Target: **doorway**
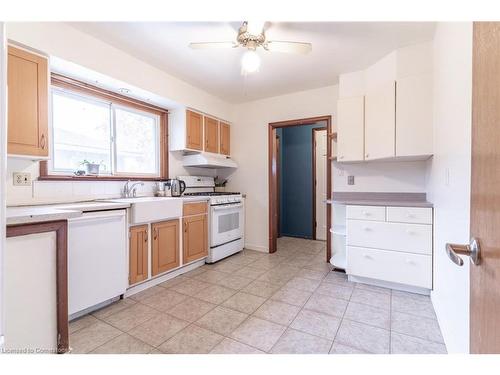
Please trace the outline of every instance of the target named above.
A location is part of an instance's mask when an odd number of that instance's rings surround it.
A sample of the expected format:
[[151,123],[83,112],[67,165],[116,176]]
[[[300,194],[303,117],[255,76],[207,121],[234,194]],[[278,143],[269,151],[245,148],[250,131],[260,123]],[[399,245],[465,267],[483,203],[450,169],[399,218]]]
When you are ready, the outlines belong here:
[[[279,223],[279,207],[283,207],[283,203],[279,199],[279,190],[280,186],[278,176],[284,174],[279,162],[280,158],[278,154],[278,149],[282,154],[283,146],[283,139],[277,137],[277,130],[308,125],[321,124],[326,131],[326,137],[327,141],[332,133],[331,122],[331,116],[321,116],[318,117],[269,123],[268,130],[268,159],[269,197],[269,252],[272,253],[276,252],[277,248],[278,228],[282,228]],[[326,162],[326,199],[331,199],[331,162]],[[329,233],[331,226],[331,205],[324,204],[323,207],[326,213],[326,233]],[[326,261],[329,261],[331,253],[331,243],[330,236],[326,235]],[[331,160],[332,149],[331,142],[326,141],[326,156],[325,160]],[[312,206],[316,211],[316,199],[312,202]]]

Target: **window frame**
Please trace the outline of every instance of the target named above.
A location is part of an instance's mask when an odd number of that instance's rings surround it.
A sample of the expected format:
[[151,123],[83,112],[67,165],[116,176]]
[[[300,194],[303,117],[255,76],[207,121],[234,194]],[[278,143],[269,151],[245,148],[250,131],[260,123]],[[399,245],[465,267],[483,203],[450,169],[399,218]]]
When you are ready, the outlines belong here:
[[[113,107],[120,108],[137,113],[144,113],[159,116],[158,128],[159,130],[157,151],[159,166],[159,176],[153,176],[150,174],[145,175],[126,173],[105,174],[97,176],[78,176],[71,174],[49,170],[49,163],[53,163],[53,131],[52,120],[50,123],[50,143],[51,147],[50,152],[50,161],[45,160],[40,162],[40,173],[39,180],[84,181],[128,180],[159,181],[168,178],[168,110],[166,109],[101,88],[55,73],[51,73],[51,89],[54,88],[59,91],[69,95],[74,95],[87,98],[91,101],[110,104],[112,119],[111,127],[115,127],[114,111]],[[111,154],[112,159],[116,157],[116,147],[111,147]]]

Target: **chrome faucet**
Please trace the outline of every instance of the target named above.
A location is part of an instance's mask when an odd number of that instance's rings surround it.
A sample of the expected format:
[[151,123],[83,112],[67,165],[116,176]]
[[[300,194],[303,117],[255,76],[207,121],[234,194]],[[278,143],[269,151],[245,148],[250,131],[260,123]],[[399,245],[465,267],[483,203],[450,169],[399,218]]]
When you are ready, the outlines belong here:
[[139,185],[143,186],[144,184],[144,182],[137,182],[130,185],[131,180],[128,180],[125,184],[122,191],[122,197],[126,198],[135,197],[136,197],[136,186]]

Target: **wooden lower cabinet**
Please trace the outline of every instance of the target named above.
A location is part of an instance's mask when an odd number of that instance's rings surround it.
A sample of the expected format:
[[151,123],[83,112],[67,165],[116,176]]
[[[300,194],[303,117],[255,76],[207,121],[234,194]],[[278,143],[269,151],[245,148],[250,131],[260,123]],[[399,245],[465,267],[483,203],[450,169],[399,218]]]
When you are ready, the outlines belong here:
[[142,225],[130,227],[130,231],[129,238],[130,236],[129,253],[129,284],[131,285],[144,280],[148,279],[148,225]]
[[208,256],[208,222],[206,213],[201,215],[197,215],[185,217],[183,219],[183,262],[188,263],[202,258]]
[[153,238],[152,245],[152,277],[172,269],[179,267],[180,263],[179,240],[179,220],[176,219],[152,224],[152,234]]

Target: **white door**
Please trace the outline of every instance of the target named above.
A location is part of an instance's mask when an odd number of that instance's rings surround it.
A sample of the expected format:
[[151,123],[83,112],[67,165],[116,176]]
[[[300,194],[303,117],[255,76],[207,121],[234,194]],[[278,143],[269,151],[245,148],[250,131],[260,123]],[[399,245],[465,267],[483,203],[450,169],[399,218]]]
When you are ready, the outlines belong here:
[[316,240],[326,240],[326,205],[325,201],[327,197],[327,192],[326,188],[327,184],[326,174],[327,164],[327,130],[322,130],[320,131],[314,131],[315,137],[315,164],[316,172],[315,170],[316,179],[315,184],[316,226]]
[[350,161],[363,161],[364,157],[364,96],[354,97],[339,99],[337,103],[337,112],[338,144],[337,156],[339,162]]
[[396,107],[395,86],[395,82],[393,81],[376,88],[366,94],[365,101],[365,160],[390,158],[395,156],[395,139],[396,135],[395,122]]

